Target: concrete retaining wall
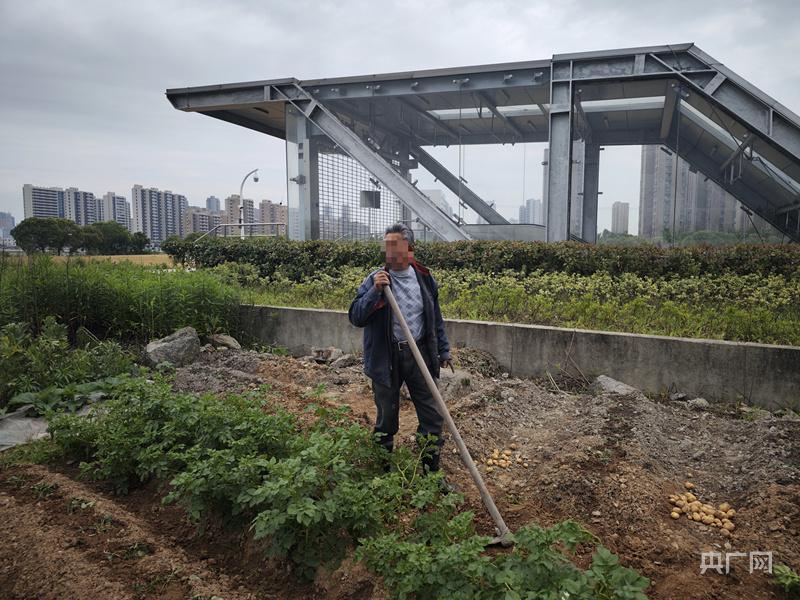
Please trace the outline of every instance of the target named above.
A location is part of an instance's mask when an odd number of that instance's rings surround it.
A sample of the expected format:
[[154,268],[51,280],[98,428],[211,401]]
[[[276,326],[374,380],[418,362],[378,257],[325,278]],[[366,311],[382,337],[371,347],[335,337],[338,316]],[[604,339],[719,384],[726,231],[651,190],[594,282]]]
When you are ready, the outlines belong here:
[[[657,393],[671,389],[712,400],[744,400],[768,408],[790,407],[800,410],[800,347],[771,345],[580,330],[519,324],[509,324],[446,319],[448,336],[453,346],[478,348],[494,355],[502,367],[515,376],[534,376],[556,371],[560,368],[574,372],[577,367],[588,377],[605,374],[650,393]],[[362,331],[350,325],[346,313],[338,311],[259,306],[243,306],[241,312],[243,332],[263,342],[286,347],[295,355],[307,354],[312,346],[321,347],[334,346],[346,352],[360,351]]]

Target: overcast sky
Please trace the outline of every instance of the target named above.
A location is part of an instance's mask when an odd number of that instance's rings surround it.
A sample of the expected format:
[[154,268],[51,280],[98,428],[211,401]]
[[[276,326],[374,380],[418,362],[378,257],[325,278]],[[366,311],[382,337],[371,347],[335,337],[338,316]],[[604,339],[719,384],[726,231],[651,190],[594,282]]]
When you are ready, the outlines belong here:
[[[692,42],[794,111],[800,113],[800,34],[800,4],[796,0],[724,1],[563,0],[506,2],[447,0],[304,2],[228,1],[0,0],[0,209],[22,219],[22,185],[75,186],[99,195],[112,190],[129,198],[133,183],[185,193],[193,205],[203,205],[208,194],[223,198],[237,191],[243,173],[259,166],[261,182],[249,184],[245,196],[285,200],[284,144],[279,140],[207,117],[175,111],[163,95],[166,88],[293,76],[302,79],[548,58],[556,53]],[[476,191],[513,218],[523,197],[542,197],[542,144],[500,148],[467,147],[464,174]],[[638,204],[640,148],[612,148],[601,154],[600,228],[610,225],[610,205],[615,199]],[[438,154],[449,167],[457,164],[456,152]],[[635,231],[635,211],[630,218]]]

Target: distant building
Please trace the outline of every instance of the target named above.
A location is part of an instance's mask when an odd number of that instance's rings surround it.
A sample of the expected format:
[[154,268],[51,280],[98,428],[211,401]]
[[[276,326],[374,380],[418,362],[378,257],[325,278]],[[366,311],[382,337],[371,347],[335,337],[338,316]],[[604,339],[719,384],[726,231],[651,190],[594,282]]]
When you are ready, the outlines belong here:
[[742,228],[746,217],[738,208],[739,202],[721,187],[681,159],[677,160],[677,177],[675,172],[676,160],[672,151],[660,146],[642,146],[639,219],[639,235],[648,239],[662,238],[665,231],[674,231],[679,234],[700,231],[734,232]]
[[[240,217],[240,198],[238,194],[234,194],[225,199],[225,207],[223,221],[225,224],[238,225]],[[255,223],[255,209],[253,199],[244,199],[243,206],[242,223]],[[255,232],[253,227],[227,227],[224,235],[231,236],[240,236],[242,228],[246,237]]]
[[542,209],[543,205],[542,200],[532,198],[525,201],[519,208],[518,223],[527,224],[536,224],[543,225],[543,213]]
[[183,232],[184,237],[193,233],[204,233],[212,231],[222,223],[223,217],[223,213],[216,211],[210,211],[204,208],[189,206],[184,213],[183,218]]
[[611,232],[618,234],[628,234],[629,226],[629,211],[630,207],[629,203],[617,201],[612,204],[612,227]]
[[206,199],[206,209],[210,212],[220,212],[220,199],[212,195]]
[[35,186],[31,184],[25,184],[23,187],[23,196],[24,218],[39,217],[46,218],[50,217],[57,218],[65,218],[65,193],[63,188]]
[[265,199],[260,202],[258,221],[264,223],[278,223],[283,224],[283,227],[276,225],[260,226],[260,233],[267,235],[285,235],[288,224],[288,208],[281,203],[277,204],[269,200]]
[[131,227],[130,204],[124,196],[117,195],[113,192],[108,192],[102,198],[98,199],[97,219],[99,222],[106,221],[115,221],[130,231]]
[[439,189],[424,189],[426,190],[419,190],[425,195],[441,210],[450,217],[452,217],[454,213],[453,208],[447,200],[443,191]]
[[175,235],[183,237],[183,216],[188,207],[188,201],[184,195],[176,194],[168,190],[163,191],[156,188],[146,188],[137,184],[132,187],[133,231],[142,232],[151,240],[151,244],[157,247],[168,237]]
[[10,237],[10,232],[15,226],[15,219],[12,214],[5,212],[0,212],[0,237]]
[[73,187],[65,189],[64,216],[82,226],[89,225],[98,221],[97,216],[97,200],[93,193],[83,191]]

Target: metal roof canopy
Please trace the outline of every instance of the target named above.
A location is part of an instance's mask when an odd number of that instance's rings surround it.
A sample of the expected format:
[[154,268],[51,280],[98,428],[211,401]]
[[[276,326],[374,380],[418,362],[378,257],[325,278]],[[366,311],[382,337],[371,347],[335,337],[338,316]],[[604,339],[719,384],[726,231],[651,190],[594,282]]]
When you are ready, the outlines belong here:
[[[590,154],[600,145],[664,144],[790,238],[800,242],[800,117],[689,43],[685,44],[555,55],[548,60],[313,80],[280,79],[166,90],[168,98],[176,109],[201,113],[286,140],[287,106],[293,106],[316,124],[317,115],[325,122],[328,136],[341,147],[374,173],[382,167],[373,158],[387,164],[390,157],[416,167],[416,160],[434,173],[437,165],[422,147],[441,145],[546,142],[550,144],[547,221],[547,240],[569,239],[571,172],[573,139],[584,139]],[[591,193],[584,194],[584,240],[593,241],[592,220],[596,231],[596,181],[584,183]],[[491,223],[501,224],[506,222],[471,191],[461,198]],[[395,181],[401,199],[421,216],[431,206]],[[365,145],[348,150],[336,137],[349,144]],[[389,187],[391,173],[378,178]],[[446,184],[450,173],[436,175]],[[351,140],[339,127],[356,134]],[[440,218],[428,211],[427,220]]]

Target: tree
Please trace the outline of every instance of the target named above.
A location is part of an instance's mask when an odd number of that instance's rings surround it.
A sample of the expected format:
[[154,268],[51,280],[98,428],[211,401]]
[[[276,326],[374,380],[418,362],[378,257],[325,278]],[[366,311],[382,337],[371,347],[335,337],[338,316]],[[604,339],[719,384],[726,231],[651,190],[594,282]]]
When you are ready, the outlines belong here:
[[67,246],[71,253],[81,247],[83,242],[81,228],[75,223],[67,219],[55,218],[43,218],[33,217],[24,220],[11,231],[12,236],[19,247],[29,254],[37,251],[44,252],[49,249],[60,255]]
[[132,238],[128,230],[122,225],[115,221],[106,221],[91,224],[83,228],[85,238],[84,243],[87,252],[107,255],[120,254],[127,254],[130,249]]
[[17,246],[21,248],[26,254],[32,254],[37,251],[44,252],[47,250],[48,226],[47,219],[33,217],[25,219],[13,228],[10,233],[14,239]]
[[147,247],[150,243],[149,238],[142,232],[135,232],[131,237],[130,249],[132,254],[140,254],[145,253]]

